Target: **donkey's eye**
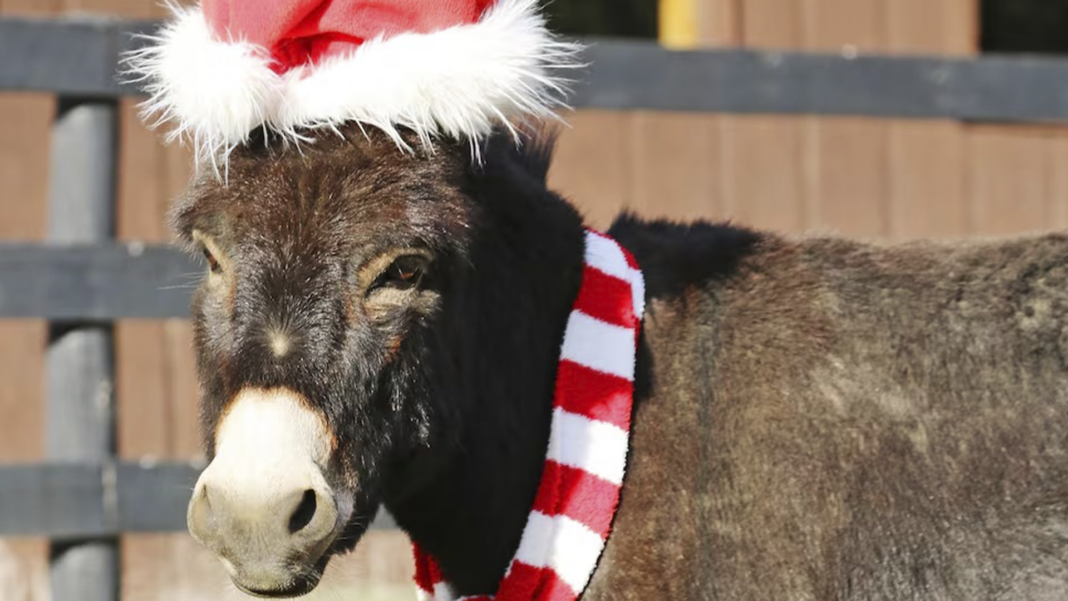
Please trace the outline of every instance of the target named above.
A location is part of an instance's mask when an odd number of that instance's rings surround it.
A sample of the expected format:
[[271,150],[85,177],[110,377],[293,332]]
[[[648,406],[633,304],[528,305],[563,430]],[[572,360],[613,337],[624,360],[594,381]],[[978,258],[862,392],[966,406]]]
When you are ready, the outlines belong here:
[[395,260],[380,277],[374,288],[386,287],[403,290],[414,288],[420,284],[425,273],[428,263],[426,257],[415,255],[406,255]]
[[212,274],[217,274],[221,273],[221,266],[219,262],[211,251],[205,247],[202,248],[202,254]]

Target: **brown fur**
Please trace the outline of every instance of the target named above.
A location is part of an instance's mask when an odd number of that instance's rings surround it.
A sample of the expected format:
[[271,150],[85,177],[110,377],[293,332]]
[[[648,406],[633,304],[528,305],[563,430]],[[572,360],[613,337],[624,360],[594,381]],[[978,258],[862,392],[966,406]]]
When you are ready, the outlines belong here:
[[[636,255],[648,281],[648,306],[639,358],[631,460],[613,533],[585,601],[672,599],[732,601],[1067,599],[1068,586],[1068,237],[1061,235],[959,245],[916,244],[883,248],[830,238],[792,239],[725,226],[650,223],[623,216],[609,232]],[[492,593],[514,551],[541,473],[559,344],[581,271],[581,222],[570,206],[544,188],[548,144],[516,154],[498,145],[485,148],[486,165],[472,165],[465,146],[442,146],[436,155],[402,156],[385,137],[350,131],[344,139],[329,135],[302,154],[251,147],[234,155],[229,187],[205,179],[176,213],[179,230],[188,238],[195,228],[209,233],[234,263],[229,305],[202,289],[195,306],[206,432],[210,431],[235,391],[249,385],[286,385],[300,391],[324,414],[338,438],[337,481],[360,484],[358,515],[366,518],[383,502],[421,545],[431,550],[462,594]],[[395,250],[417,245],[433,255],[432,279],[409,301],[371,305],[350,276]],[[257,331],[281,320],[299,343],[283,361],[264,352]],[[363,527],[356,523],[335,552],[357,541]]]
[[652,391],[636,413],[631,463],[616,527],[600,569],[585,599],[835,600],[840,599],[1064,599],[1068,593],[1068,275],[1068,236],[1059,235],[1000,242],[949,246],[921,244],[882,248],[839,240],[766,238],[728,281],[688,287],[682,294],[652,299],[644,329],[652,361]]

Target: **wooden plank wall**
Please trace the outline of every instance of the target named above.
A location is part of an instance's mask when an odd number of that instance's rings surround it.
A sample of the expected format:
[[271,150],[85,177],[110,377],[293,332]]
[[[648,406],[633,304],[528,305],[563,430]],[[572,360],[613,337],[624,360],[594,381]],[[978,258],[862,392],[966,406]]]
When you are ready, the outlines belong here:
[[[185,320],[133,321],[120,323],[116,330],[118,427],[118,447],[123,458],[192,459],[200,455],[195,405],[197,393],[191,349],[191,329]],[[0,176],[5,196],[0,202],[0,239],[42,240],[45,233],[49,135],[55,102],[45,94],[0,95]],[[185,188],[189,175],[190,158],[181,148],[166,148],[139,122],[133,101],[122,103],[118,234],[121,239],[160,243],[171,239],[165,224],[169,202]],[[217,561],[183,534],[126,536],[123,541],[123,599],[131,601],[209,601],[247,598],[235,592]],[[0,461],[37,461],[43,457],[43,356],[46,330],[42,322],[0,322]],[[324,587],[317,596],[325,599],[348,598],[388,599],[407,598],[410,592],[410,553],[405,536],[398,533],[375,533],[361,551],[332,567],[332,587]],[[39,540],[0,540],[0,598],[4,601],[47,601],[46,542]],[[87,11],[141,19],[164,17],[162,3],[140,0],[0,0],[0,15],[56,15],[64,12]],[[189,280],[174,285],[190,285],[200,274],[190,274]]]
[[[49,143],[47,137],[54,110],[54,100],[46,95],[23,94],[19,95],[0,95],[0,187],[0,238],[39,242],[45,235]],[[0,420],[0,460],[35,461],[43,459],[44,387],[43,355],[46,333],[45,323],[35,320],[16,321],[0,321]],[[41,600],[46,593],[45,578],[45,543],[39,540],[0,540],[0,596],[18,601]],[[19,0],[1,0],[0,13],[49,14],[56,10],[59,1]]]
[[[847,117],[737,116],[588,111],[570,116],[571,129],[565,132],[551,180],[555,187],[584,206],[592,223],[605,227],[620,207],[669,218],[705,217],[789,232],[836,233],[879,241],[999,235],[1067,227],[1068,202],[1063,200],[1068,129],[1055,127],[1024,127],[939,121],[873,120]],[[978,2],[972,0],[690,0],[700,21],[695,45],[807,50],[844,53],[873,52],[967,55],[978,52]]]
[[[573,117],[574,129],[564,136],[553,182],[562,190],[588,204],[591,219],[602,226],[620,205],[667,217],[690,217],[696,214],[779,230],[833,232],[884,240],[926,236],[956,236],[972,233],[967,216],[967,128],[955,122],[924,123],[842,118],[681,115],[588,112]],[[975,0],[945,0],[934,5],[924,0],[692,0],[701,19],[699,45],[845,52],[899,52],[961,55],[974,52],[978,29]],[[612,152],[593,153],[601,138]]]
[[[832,232],[884,241],[926,237],[952,238],[1068,227],[1068,136],[1063,129],[863,119],[587,111],[570,116],[551,175],[552,184],[584,209],[593,225],[605,226],[621,207],[657,217],[726,219],[773,230]],[[676,0],[690,2],[700,20],[695,30],[706,45],[855,52],[877,51],[973,54],[978,30],[975,0]],[[126,457],[192,458],[199,454],[189,325],[180,321],[122,323],[117,332],[120,453]],[[0,238],[39,240],[44,234],[49,128],[55,101],[45,95],[0,95]],[[164,218],[170,199],[183,188],[189,175],[187,154],[164,147],[138,123],[132,103],[123,103],[119,236],[126,240],[166,241]],[[42,458],[44,325],[38,321],[0,322],[0,461],[33,461]],[[236,599],[216,563],[183,535],[125,537],[124,600],[140,601]],[[336,566],[341,588],[324,592],[324,598],[346,598],[348,592],[372,594],[361,582],[382,584],[375,593],[391,599],[407,587],[410,565],[403,535],[377,535],[357,556]],[[46,601],[45,544],[36,540],[0,541],[0,597],[6,601]],[[160,17],[163,10],[147,0],[0,0],[0,14],[55,14],[65,11],[96,11],[138,18]]]

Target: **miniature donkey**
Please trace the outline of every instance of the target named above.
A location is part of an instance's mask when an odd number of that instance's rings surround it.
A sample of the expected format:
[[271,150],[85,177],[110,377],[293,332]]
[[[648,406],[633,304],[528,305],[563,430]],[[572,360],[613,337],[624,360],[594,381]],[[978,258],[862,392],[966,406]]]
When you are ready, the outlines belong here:
[[[956,245],[914,244],[882,248],[833,238],[793,238],[726,225],[668,223],[621,215],[608,233],[633,253],[647,277],[647,310],[639,345],[630,458],[613,532],[583,600],[890,600],[1067,599],[1068,581],[1068,236],[1058,235]],[[177,231],[209,264],[193,307],[205,440],[212,462],[196,487],[188,515],[192,534],[219,555],[239,588],[262,597],[290,597],[315,589],[330,558],[353,547],[381,505],[434,558],[461,595],[493,594],[516,549],[544,464],[561,337],[581,279],[584,227],[579,212],[545,186],[552,143],[544,136],[517,147],[504,135],[489,140],[475,161],[467,144],[442,142],[432,151],[403,152],[385,135],[352,127],[323,135],[297,152],[263,140],[238,148],[229,159],[228,181],[202,177],[173,211]]]

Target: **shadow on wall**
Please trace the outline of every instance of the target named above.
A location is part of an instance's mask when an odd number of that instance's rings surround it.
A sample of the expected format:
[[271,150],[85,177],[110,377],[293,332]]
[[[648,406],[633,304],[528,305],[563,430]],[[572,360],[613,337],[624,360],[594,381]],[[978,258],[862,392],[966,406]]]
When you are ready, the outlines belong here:
[[552,0],[543,4],[553,30],[568,35],[587,35],[655,39],[657,35],[657,26],[658,0]]
[[981,46],[984,52],[1007,53],[1041,53],[1068,54],[1068,5],[1064,0],[982,0],[981,9]]

